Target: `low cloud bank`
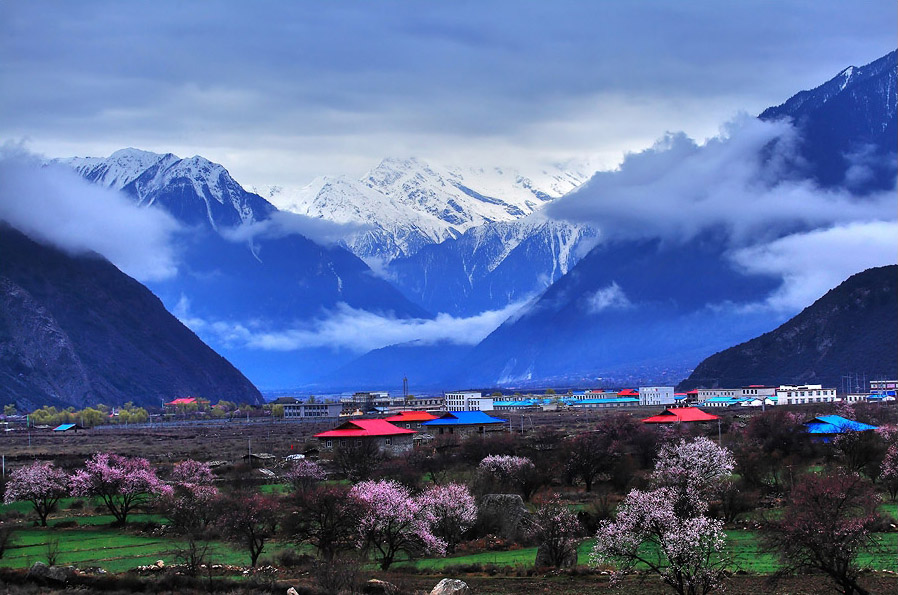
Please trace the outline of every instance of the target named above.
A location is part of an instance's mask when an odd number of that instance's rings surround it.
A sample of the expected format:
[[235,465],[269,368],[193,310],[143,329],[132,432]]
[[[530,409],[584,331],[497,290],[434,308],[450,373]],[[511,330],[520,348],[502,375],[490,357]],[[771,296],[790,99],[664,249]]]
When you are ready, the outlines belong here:
[[[545,212],[553,218],[592,225],[601,230],[602,240],[659,238],[666,242],[684,242],[703,234],[726,238],[729,252],[721,256],[729,258],[738,271],[779,276],[783,284],[762,303],[748,306],[796,313],[849,276],[870,267],[896,263],[896,214],[894,191],[857,196],[847,189],[824,189],[799,176],[802,166],[796,129],[786,121],[766,122],[745,116],[726,125],[720,134],[701,145],[681,133],[667,135],[648,150],[626,156],[618,170],[598,173],[581,188],[547,206]],[[870,153],[862,151],[848,157],[856,162],[844,183],[848,188],[870,168]],[[603,291],[593,297],[596,306],[603,306],[612,294]]]
[[515,303],[499,310],[487,311],[471,317],[459,318],[440,313],[433,319],[401,319],[352,308],[344,303],[338,304],[335,310],[315,320],[301,323],[292,328],[271,329],[259,321],[238,323],[206,320],[191,314],[189,300],[183,297],[173,312],[183,323],[199,334],[213,337],[230,347],[245,348],[273,351],[289,351],[307,348],[327,347],[361,353],[387,346],[415,341],[424,344],[446,342],[462,345],[475,345],[523,306],[524,302]]
[[353,234],[368,229],[363,225],[345,223],[337,223],[318,218],[301,215],[285,211],[275,211],[270,218],[263,221],[257,221],[249,222],[234,228],[221,230],[221,235],[231,241],[242,242],[266,239],[275,239],[297,234],[304,236],[317,243],[329,245],[337,244]]
[[177,256],[174,246],[174,238],[181,228],[174,218],[158,208],[138,206],[120,193],[91,184],[66,167],[42,164],[39,158],[16,145],[0,147],[0,218],[37,241],[53,245],[74,255],[95,252],[105,257],[124,272],[141,281],[163,280],[177,274]]
[[746,272],[777,275],[783,279],[783,284],[761,305],[779,311],[797,311],[807,306],[852,275],[868,268],[890,265],[896,263],[896,239],[898,235],[898,222],[875,221],[855,223],[786,236],[770,242],[736,251],[731,259]]

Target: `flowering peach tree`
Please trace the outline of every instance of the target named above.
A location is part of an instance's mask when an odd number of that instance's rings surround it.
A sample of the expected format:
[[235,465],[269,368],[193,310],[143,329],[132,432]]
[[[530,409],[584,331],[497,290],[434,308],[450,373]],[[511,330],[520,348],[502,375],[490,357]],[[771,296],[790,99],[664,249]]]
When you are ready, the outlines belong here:
[[733,458],[730,452],[706,438],[698,438],[690,442],[684,440],[661,448],[652,477],[652,489],[631,491],[617,508],[616,519],[600,524],[591,558],[593,564],[610,564],[623,571],[641,563],[654,572],[679,595],[703,595],[721,587],[725,569],[723,521],[708,517],[708,498],[712,496],[719,482],[730,475],[734,466]]
[[307,490],[314,486],[317,482],[322,481],[328,476],[325,471],[318,463],[306,459],[302,459],[293,463],[282,475],[283,480],[291,485],[297,491],[302,491]]
[[871,484],[856,474],[835,470],[824,475],[808,474],[797,481],[781,519],[766,526],[765,544],[778,553],[782,567],[780,573],[815,571],[823,572],[834,581],[842,593],[864,595],[869,592],[858,583],[862,571],[857,562],[858,555],[864,550],[874,545],[873,529],[877,521],[876,509],[880,501]]
[[116,520],[117,524],[125,525],[128,515],[134,508],[147,502],[153,497],[172,493],[172,488],[158,478],[154,470],[146,459],[137,457],[128,457],[107,453],[98,453],[85,462],[85,467],[74,474],[71,481],[73,495],[88,497],[99,497],[104,503]]
[[434,535],[446,543],[447,551],[453,552],[465,533],[475,524],[477,517],[477,507],[475,499],[466,485],[455,483],[450,483],[443,485],[434,485],[425,490],[418,498],[418,502],[431,520],[431,528]]
[[540,484],[537,470],[532,460],[526,457],[507,455],[489,455],[481,460],[478,466],[480,472],[495,479],[503,484],[519,491],[525,499],[529,500],[530,496],[537,490]]
[[882,482],[886,487],[893,502],[898,498],[898,441],[889,447],[882,463],[880,471],[880,478]]
[[226,502],[223,507],[224,511],[219,520],[223,532],[228,539],[245,548],[250,555],[251,561],[251,566],[255,567],[266,542],[275,532],[277,528],[277,517],[278,505],[274,499],[257,494],[250,496],[238,496]]
[[419,499],[412,497],[408,489],[394,481],[367,481],[356,484],[350,491],[350,495],[359,501],[363,508],[359,523],[359,545],[373,552],[382,570],[387,570],[399,552],[404,552],[410,556],[426,553],[445,555],[446,543],[433,534],[432,529],[434,518]]
[[41,526],[47,526],[47,517],[54,508],[60,498],[68,495],[70,478],[67,473],[48,462],[35,462],[11,473],[4,496],[4,503],[8,504],[16,501],[26,501],[31,503],[39,518]]
[[539,505],[533,519],[533,528],[532,532],[539,546],[537,554],[537,565],[553,566],[557,568],[576,565],[578,540],[582,530],[576,516],[566,505],[561,502],[558,494],[553,494]]
[[215,476],[208,464],[189,459],[174,465],[170,482],[171,489],[162,495],[164,513],[175,529],[187,534],[193,535],[208,527],[217,513],[219,491],[213,484]]

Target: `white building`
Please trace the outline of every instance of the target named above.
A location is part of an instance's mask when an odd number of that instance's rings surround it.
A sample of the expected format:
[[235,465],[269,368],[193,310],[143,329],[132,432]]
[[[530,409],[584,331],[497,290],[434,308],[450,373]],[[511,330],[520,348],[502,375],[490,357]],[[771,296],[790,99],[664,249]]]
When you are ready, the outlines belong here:
[[823,388],[822,385],[805,385],[801,386],[783,385],[776,389],[777,405],[791,405],[817,403],[837,402],[836,388]]
[[742,387],[740,397],[747,400],[756,400],[760,401],[766,399],[770,399],[776,395],[777,387],[758,385],[751,385],[746,387]]
[[639,387],[639,403],[641,406],[672,405],[675,403],[674,392],[674,387],[670,386],[655,386],[653,387]]
[[485,396],[480,392],[470,391],[445,393],[445,411],[493,411],[493,397]]
[[338,418],[344,406],[340,403],[317,403],[299,402],[291,404],[283,404],[285,419],[327,418]]

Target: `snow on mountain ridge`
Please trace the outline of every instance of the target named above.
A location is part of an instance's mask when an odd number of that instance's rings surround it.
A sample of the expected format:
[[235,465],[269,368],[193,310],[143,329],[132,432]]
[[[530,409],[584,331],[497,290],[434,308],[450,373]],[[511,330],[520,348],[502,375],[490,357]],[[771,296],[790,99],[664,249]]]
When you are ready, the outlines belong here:
[[241,185],[234,180],[223,166],[198,155],[182,159],[170,153],[160,154],[130,148],[117,151],[107,158],[81,157],[53,160],[72,169],[91,182],[132,195],[139,205],[148,206],[160,200],[173,207],[176,212],[196,211],[196,206],[190,204],[191,194],[203,201],[204,217],[215,230],[221,225],[228,226],[267,219],[275,208],[259,196],[247,192]]
[[543,170],[536,179],[523,176],[514,168],[442,168],[417,159],[386,158],[358,181],[342,177],[320,177],[301,189],[276,186],[253,190],[289,211],[342,223],[352,222],[367,225],[368,229],[347,239],[346,244],[355,254],[365,259],[377,258],[388,261],[413,254],[423,246],[457,238],[469,230],[487,224],[516,221],[537,211],[545,204],[583,183],[589,176],[578,171],[569,171],[559,168],[555,171]]

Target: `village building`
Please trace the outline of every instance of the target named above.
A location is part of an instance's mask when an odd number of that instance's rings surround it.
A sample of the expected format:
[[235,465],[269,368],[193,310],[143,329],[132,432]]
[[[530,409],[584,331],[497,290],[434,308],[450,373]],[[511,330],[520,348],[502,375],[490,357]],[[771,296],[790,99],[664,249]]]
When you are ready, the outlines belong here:
[[491,411],[494,407],[494,399],[490,396],[484,396],[481,392],[473,391],[455,392],[445,393],[445,410],[450,412],[461,411]]
[[333,418],[339,417],[343,409],[342,403],[324,402],[297,402],[295,403],[286,403],[282,404],[284,411],[284,419],[310,419]]
[[685,423],[715,421],[720,419],[718,416],[707,413],[695,407],[679,407],[677,408],[669,408],[654,416],[640,420],[644,423],[656,424],[659,423]]
[[395,453],[401,453],[410,450],[413,445],[413,437],[417,432],[410,429],[400,428],[393,424],[382,419],[357,419],[344,422],[335,428],[315,435],[325,449],[342,448],[360,448],[365,444],[375,443],[380,450]]
[[490,431],[504,431],[507,420],[492,417],[481,411],[458,411],[446,413],[436,419],[422,423],[422,428],[434,434],[442,435],[447,434],[461,435],[484,434]]
[[164,408],[167,413],[181,413],[191,411],[203,410],[210,405],[210,401],[206,399],[190,397],[186,397],[182,398],[177,398],[169,402],[164,403]]
[[398,414],[385,418],[384,421],[390,422],[398,427],[420,431],[422,422],[438,419],[436,416],[425,411],[400,411]]
[[805,385],[801,386],[783,385],[776,389],[775,395],[779,405],[795,405],[802,404],[836,402],[839,401],[835,388],[823,388],[822,385]]
[[[639,387],[638,392],[639,401],[641,406],[670,405],[675,404],[674,391],[674,387],[670,386],[649,386],[645,387]],[[626,396],[633,396],[631,395],[623,395]]]
[[614,397],[596,398],[591,398],[568,401],[566,405],[572,408],[579,409],[610,408],[627,407],[631,407],[640,405],[640,399],[637,397],[622,397],[612,396]]
[[814,440],[822,442],[829,442],[838,435],[848,432],[855,432],[872,431],[878,427],[848,419],[838,415],[820,415],[804,423],[805,427]]

